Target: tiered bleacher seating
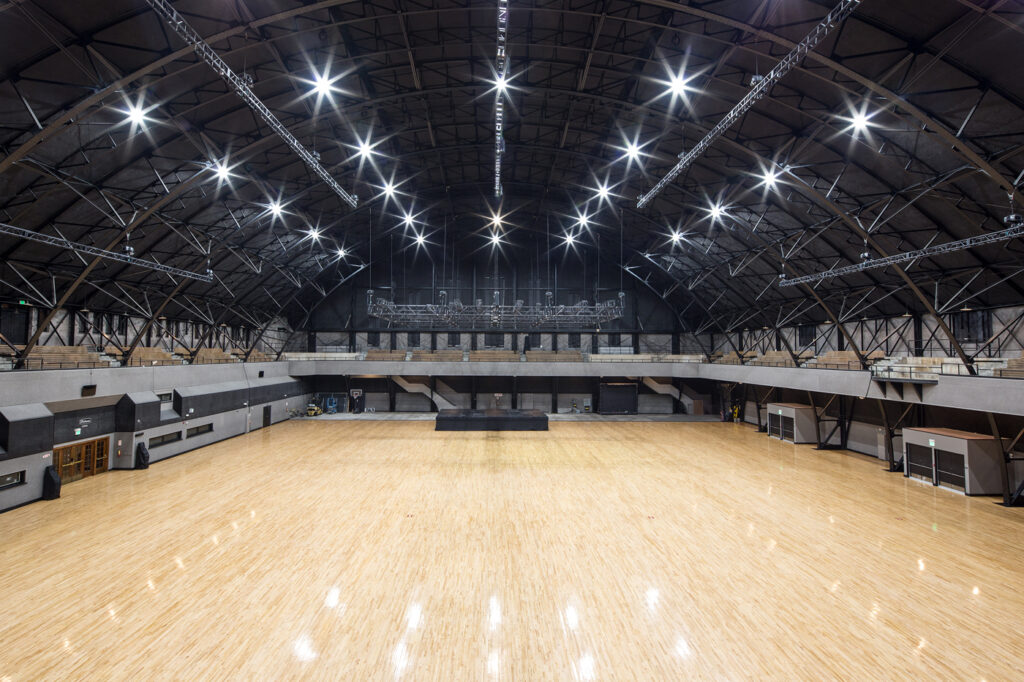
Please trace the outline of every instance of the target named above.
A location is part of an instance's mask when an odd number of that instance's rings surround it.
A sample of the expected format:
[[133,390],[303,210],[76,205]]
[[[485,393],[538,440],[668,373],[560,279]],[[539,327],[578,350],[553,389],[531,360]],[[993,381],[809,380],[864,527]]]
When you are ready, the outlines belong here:
[[455,362],[461,362],[463,359],[463,351],[457,349],[453,350],[437,350],[433,351],[427,350],[414,350],[411,354],[410,360],[415,361]]
[[[853,370],[859,370],[863,369],[856,353],[848,350],[840,351],[832,350],[824,353],[806,362],[803,366],[807,368]],[[876,350],[866,355],[865,359],[869,365],[884,358],[884,351]],[[932,360],[923,358],[915,358],[919,360]],[[938,357],[940,366],[943,359]]]
[[181,360],[175,358],[165,350],[161,348],[136,347],[131,354],[126,362],[126,366],[165,366],[182,364]]
[[745,364],[745,361],[752,360],[757,357],[757,352],[750,350],[748,351],[742,351],[742,356],[735,351],[731,351],[723,355],[720,358],[712,360],[714,364],[737,365]]
[[1024,378],[1024,352],[1023,350],[1020,357],[1006,359],[1006,367],[997,371],[999,376],[1006,378]]
[[599,354],[590,356],[590,362],[608,362],[629,363],[650,362],[655,361],[655,356],[651,354]]
[[480,350],[469,352],[469,360],[472,362],[520,362],[520,355],[517,351],[503,350]]
[[213,348],[203,347],[197,351],[192,361],[192,364],[219,364],[239,362],[239,359],[227,353],[219,348]]
[[309,360],[360,360],[361,354],[357,352],[311,352],[289,351],[283,354],[282,360],[290,360],[294,361]]
[[542,350],[529,350],[525,352],[526,361],[531,362],[583,362],[583,357],[581,351],[577,350],[552,351]]
[[406,358],[407,352],[402,350],[388,350],[372,349],[366,351],[365,360],[372,361],[404,361]]
[[779,367],[797,367],[797,363],[793,359],[789,352],[784,350],[776,351],[766,351],[762,356],[749,361],[747,364],[754,366]]
[[25,367],[29,369],[95,368],[111,366],[109,360],[105,360],[101,357],[100,353],[83,346],[35,346],[25,360]]
[[267,354],[259,350],[255,350],[249,355],[248,362],[267,362],[272,361],[275,359]]

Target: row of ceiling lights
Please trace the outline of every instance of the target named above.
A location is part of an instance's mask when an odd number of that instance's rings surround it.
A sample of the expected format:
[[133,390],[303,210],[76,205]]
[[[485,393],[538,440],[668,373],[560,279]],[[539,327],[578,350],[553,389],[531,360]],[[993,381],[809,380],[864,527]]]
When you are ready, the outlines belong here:
[[[330,76],[329,71],[313,74],[312,79],[303,79],[311,86],[307,96],[316,96],[318,107],[324,98],[333,100],[334,94],[342,91],[335,84],[342,76]],[[700,74],[687,77],[681,73],[669,74],[663,96],[670,96],[673,105],[676,99],[686,99],[689,93],[698,90],[689,83]],[[617,160],[627,160],[627,170],[634,163],[640,164],[646,144],[641,144],[635,139],[623,139],[623,145],[617,147],[622,153]],[[854,112],[848,117],[843,117],[849,124],[844,132],[852,131],[855,137],[866,133],[872,125],[871,116],[863,110]],[[578,214],[573,225],[561,238],[571,247],[578,242],[578,232],[588,229],[592,215],[578,209]],[[141,128],[153,119],[147,115],[148,110],[139,102],[125,109],[126,121],[134,128]],[[497,213],[492,213],[490,228],[487,237],[492,247],[500,247],[504,242],[504,217]],[[376,146],[368,137],[355,144],[356,157],[362,163],[381,153],[374,150]],[[234,175],[228,161],[215,161],[209,165],[219,183],[229,182]],[[507,96],[509,91],[515,87],[511,85],[512,76],[499,74],[491,81],[498,96]],[[776,169],[770,168],[763,172],[759,185],[769,191],[775,190],[781,181]],[[706,209],[707,218],[714,222],[728,218],[728,207],[712,201]],[[594,201],[610,203],[614,195],[606,181],[592,189]],[[387,200],[396,199],[399,184],[382,178],[379,195]],[[265,205],[266,212],[274,219],[282,219],[286,211],[279,198]],[[412,239],[416,245],[422,247],[427,245],[426,233],[412,229]],[[669,232],[669,241],[675,245],[683,241],[685,233],[677,229]],[[313,241],[318,243],[322,235],[318,227],[310,226],[306,235]],[[403,211],[403,222],[407,228],[414,227],[414,215]],[[344,247],[337,247],[335,254],[340,260],[349,255]]]

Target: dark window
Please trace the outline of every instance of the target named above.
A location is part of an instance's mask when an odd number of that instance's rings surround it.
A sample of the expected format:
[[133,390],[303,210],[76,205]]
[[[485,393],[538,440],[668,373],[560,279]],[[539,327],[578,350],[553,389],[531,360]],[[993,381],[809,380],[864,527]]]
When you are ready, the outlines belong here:
[[105,334],[112,334],[114,330],[114,314],[110,313],[103,316],[105,324]]
[[420,345],[420,332],[409,332],[407,335],[407,346],[410,348],[418,348]]
[[541,333],[529,333],[528,338],[528,344],[530,349],[540,349],[542,344],[541,339]]
[[378,348],[380,345],[380,332],[377,331],[367,332],[367,343],[369,347]]
[[79,313],[79,321],[78,332],[84,334],[89,332],[88,313],[84,312]]
[[22,471],[0,475],[0,490],[17,486],[25,482],[25,477],[26,471]]
[[809,346],[814,343],[816,335],[816,327],[813,325],[802,325],[798,327],[798,344],[801,348]]
[[156,394],[161,402],[172,402],[172,392],[167,392],[165,393],[160,393]]
[[182,439],[182,435],[180,431],[154,437],[149,439],[149,447],[150,449],[171,443],[179,441]]
[[620,333],[608,333],[608,346],[619,346],[621,342],[621,337]]
[[186,438],[189,438],[212,432],[213,428],[212,424],[206,424],[198,426],[189,428],[186,432]]
[[568,348],[573,349],[581,349],[581,334],[578,332],[573,332],[568,334]]
[[992,320],[990,311],[963,311],[952,314],[952,330],[955,337],[958,341],[966,343],[982,343],[992,336]]
[[11,343],[18,344],[26,344],[28,336],[28,313],[27,309],[7,308],[0,309],[0,331]]
[[83,385],[81,388],[81,397],[91,397],[96,395],[97,385]]
[[494,348],[504,348],[504,334],[500,333],[496,333],[486,332],[484,335],[484,343],[485,347]]
[[117,324],[118,328],[118,334],[123,335],[127,334],[127,325],[128,319],[126,315],[119,315]]
[[461,334],[458,332],[450,332],[448,335],[448,347],[457,347],[461,345]]

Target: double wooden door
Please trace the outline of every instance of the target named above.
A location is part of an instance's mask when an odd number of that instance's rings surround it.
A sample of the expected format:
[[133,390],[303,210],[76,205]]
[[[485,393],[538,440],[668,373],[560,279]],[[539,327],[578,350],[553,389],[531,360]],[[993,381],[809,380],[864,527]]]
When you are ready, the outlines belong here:
[[108,469],[109,459],[109,437],[94,440],[54,449],[53,454],[54,465],[61,478],[61,482],[65,484],[85,477],[104,472]]

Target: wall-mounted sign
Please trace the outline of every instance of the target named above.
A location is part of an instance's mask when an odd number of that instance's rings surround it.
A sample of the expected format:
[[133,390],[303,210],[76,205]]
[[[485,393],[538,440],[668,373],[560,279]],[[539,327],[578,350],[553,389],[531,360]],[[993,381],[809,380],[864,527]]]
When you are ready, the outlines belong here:
[[779,409],[778,412],[779,415],[782,415],[783,413],[782,409]]
[[929,439],[928,443],[929,447],[935,448],[935,440],[931,439]]
[[74,435],[76,436],[80,436],[82,432],[82,430],[83,429],[75,427],[77,428],[74,428]]

